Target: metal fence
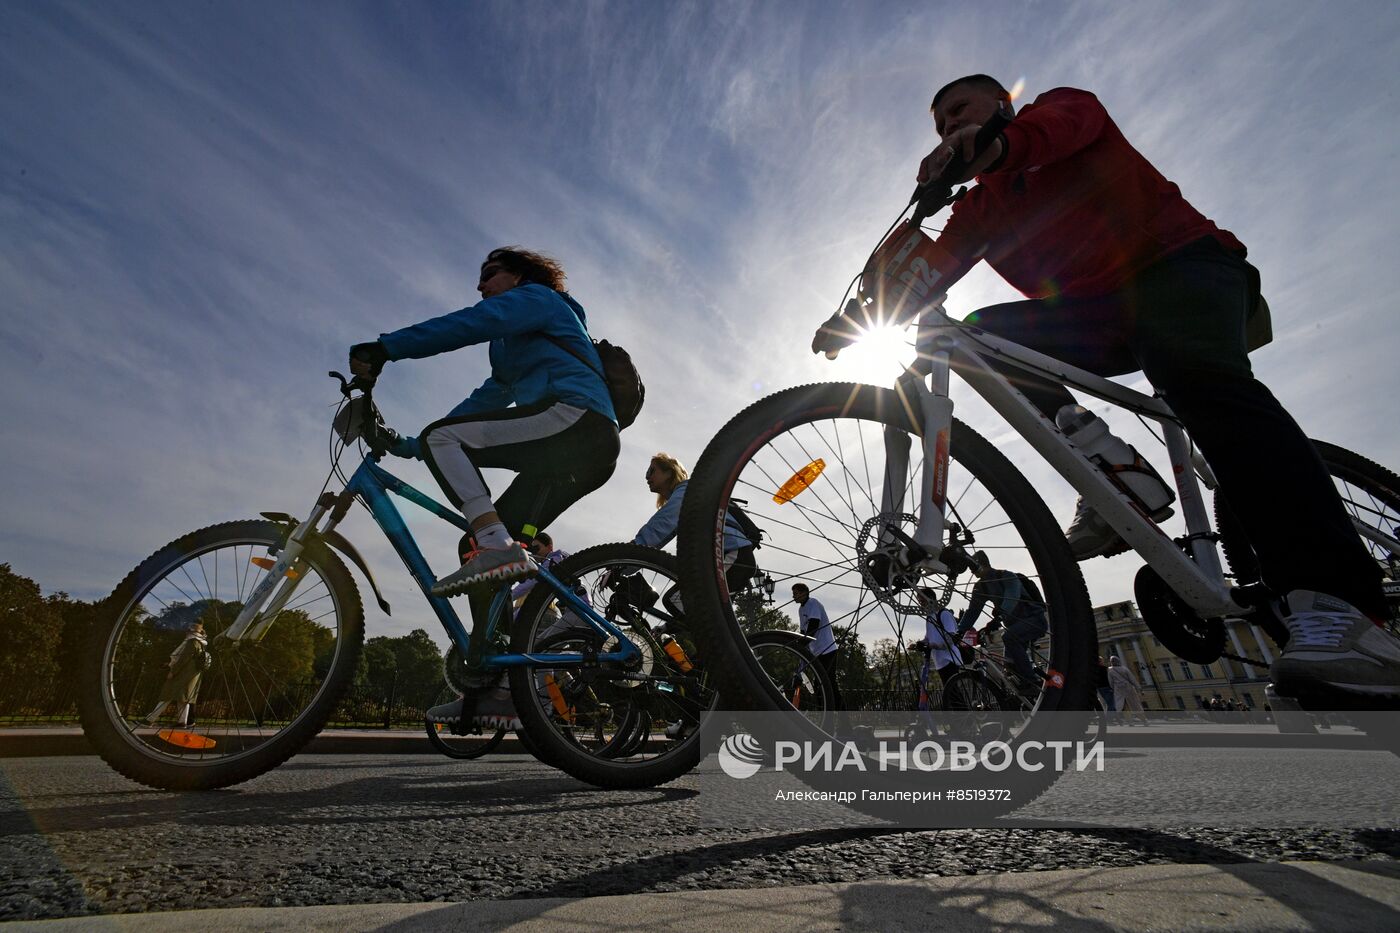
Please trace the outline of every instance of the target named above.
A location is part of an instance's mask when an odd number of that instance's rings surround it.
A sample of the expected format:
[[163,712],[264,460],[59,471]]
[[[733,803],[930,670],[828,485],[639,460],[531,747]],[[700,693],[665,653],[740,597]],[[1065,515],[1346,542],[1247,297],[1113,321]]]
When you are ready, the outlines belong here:
[[[424,721],[424,704],[406,701],[400,691],[357,685],[350,688],[332,713],[326,727],[387,729],[398,728],[421,728]],[[0,727],[70,726],[78,724],[77,703],[70,688],[49,688],[38,690],[28,687],[0,689]],[[309,692],[315,689],[315,685],[302,685]]]

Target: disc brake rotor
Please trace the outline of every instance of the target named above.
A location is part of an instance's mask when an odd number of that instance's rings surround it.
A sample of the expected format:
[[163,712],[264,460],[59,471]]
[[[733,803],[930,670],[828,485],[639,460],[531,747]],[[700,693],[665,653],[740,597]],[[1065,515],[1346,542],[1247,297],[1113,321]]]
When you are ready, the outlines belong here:
[[[865,586],[876,599],[902,614],[923,616],[928,610],[920,605],[915,595],[917,588],[930,586],[934,581],[924,579],[919,569],[906,567],[903,560],[906,549],[897,541],[882,544],[880,539],[887,525],[895,525],[911,537],[918,523],[917,517],[908,512],[879,514],[865,521],[856,539],[855,548],[856,561]],[[952,596],[955,577],[942,575],[937,603],[938,608],[946,607]]]

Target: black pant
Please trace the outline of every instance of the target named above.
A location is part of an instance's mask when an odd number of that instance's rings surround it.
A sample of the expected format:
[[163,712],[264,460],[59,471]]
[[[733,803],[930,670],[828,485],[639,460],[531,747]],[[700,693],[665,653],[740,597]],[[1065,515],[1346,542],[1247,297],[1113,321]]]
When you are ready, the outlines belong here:
[[840,691],[836,667],[839,649],[830,651],[815,658],[829,677],[832,692],[830,708],[842,711],[845,707]]
[[[1215,472],[1222,492],[1258,554],[1264,582],[1281,596],[1295,589],[1315,590],[1344,599],[1363,611],[1380,616],[1387,612],[1378,569],[1364,547],[1315,448],[1269,390],[1253,377],[1246,350],[1245,321],[1259,300],[1259,275],[1253,266],[1210,239],[1195,242],[1145,270],[1116,293],[1100,297],[1028,300],[991,306],[974,313],[968,320],[988,331],[1096,374],[1114,376],[1141,370],[1169,404]],[[1048,418],[1075,399],[1063,387],[994,363]]]
[[[603,485],[613,474],[620,447],[617,426],[603,415],[587,410],[574,424],[559,433],[516,442],[464,449],[475,468],[502,468],[517,471],[517,477],[494,502],[498,516],[512,536],[524,541],[523,527],[528,524],[542,531],[571,505]],[[442,420],[424,429],[423,438],[440,426],[482,421],[521,421],[550,407],[548,402],[535,406],[510,409]],[[461,507],[461,498],[439,469],[425,440],[422,446],[426,463],[453,504]]]
[[735,552],[735,560],[725,572],[727,587],[731,596],[741,592],[749,582],[758,572],[753,546],[746,546]]

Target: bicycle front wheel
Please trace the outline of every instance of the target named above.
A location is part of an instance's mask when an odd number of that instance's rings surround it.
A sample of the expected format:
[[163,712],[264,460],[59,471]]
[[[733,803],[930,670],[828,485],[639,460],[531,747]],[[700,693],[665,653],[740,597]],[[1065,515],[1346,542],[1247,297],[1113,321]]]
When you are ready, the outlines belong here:
[[[356,585],[342,561],[321,542],[310,543],[294,566],[298,588],[259,638],[232,644],[221,638],[265,575],[285,537],[285,528],[269,521],[250,520],[215,525],[186,535],[161,549],[136,567],[104,602],[105,618],[91,633],[84,654],[78,704],[84,731],[99,754],[120,773],[149,786],[172,790],[208,789],[234,784],[267,771],[293,755],[321,730],[352,678],[363,639],[363,610]],[[189,643],[196,625],[202,626],[206,644],[195,650]]]
[[[709,444],[697,464],[682,507],[678,551],[688,610],[728,708],[782,712],[791,708],[753,653],[726,582],[721,534],[731,499],[737,499],[765,535],[757,557],[780,593],[801,581],[823,605],[834,627],[848,630],[873,653],[884,640],[906,645],[911,622],[922,633],[924,612],[914,598],[914,587],[931,589],[937,602],[959,614],[968,608],[975,580],[969,567],[941,575],[922,571],[891,577],[888,562],[881,567],[883,530],[892,525],[913,536],[924,462],[919,428],[894,390],[851,384],[827,384],[793,388],[760,401],[731,420]],[[1036,579],[1045,601],[1047,633],[1030,648],[1050,661],[1033,712],[1087,711],[1092,701],[1091,671],[1097,644],[1087,589],[1063,535],[1043,501],[1003,455],[963,423],[954,420],[950,433],[946,493],[949,536],[967,551],[985,550],[994,566]],[[1031,715],[1023,722],[1022,738],[1084,738],[1078,718]],[[1045,790],[1055,776],[1047,770],[1019,801]],[[797,616],[797,603],[781,600],[770,611]],[[986,778],[975,771],[946,779],[972,783]],[[817,739],[801,717],[791,717],[797,731]]]

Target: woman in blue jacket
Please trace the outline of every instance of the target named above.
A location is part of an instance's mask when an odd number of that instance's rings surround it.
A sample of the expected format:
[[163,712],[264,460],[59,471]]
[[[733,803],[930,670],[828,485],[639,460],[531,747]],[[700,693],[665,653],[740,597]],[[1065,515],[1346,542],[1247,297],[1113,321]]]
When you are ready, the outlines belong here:
[[[379,336],[379,340],[351,347],[351,370],[357,374],[376,374],[386,361],[423,358],[488,341],[492,375],[445,417],[427,426],[417,438],[406,438],[390,448],[395,455],[424,458],[448,497],[471,523],[476,544],[459,569],[439,580],[432,593],[441,596],[459,595],[477,582],[518,580],[534,573],[534,565],[523,544],[579,499],[604,484],[614,470],[619,449],[616,418],[598,356],[587,331],[585,310],[564,289],[565,272],[556,260],[516,247],[493,249],[482,264],[478,289],[484,299],[475,305]],[[486,467],[511,469],[519,474],[495,502],[479,470]]]

